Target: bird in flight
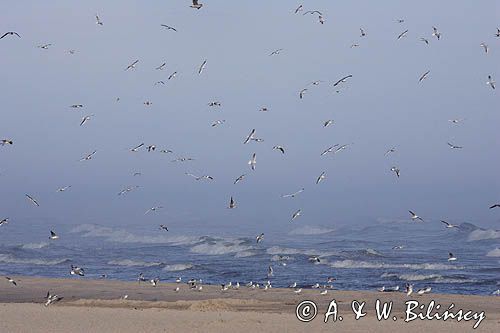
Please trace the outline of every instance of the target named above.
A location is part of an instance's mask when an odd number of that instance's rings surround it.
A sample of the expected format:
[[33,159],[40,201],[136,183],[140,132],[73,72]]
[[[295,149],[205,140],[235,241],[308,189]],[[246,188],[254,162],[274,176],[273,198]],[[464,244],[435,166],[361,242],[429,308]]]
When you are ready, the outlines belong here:
[[450,148],[453,149],[461,149],[464,147],[460,146],[457,146],[452,144],[448,142],[449,143],[447,143]]
[[396,167],[391,167],[391,169],[390,170],[395,173],[398,178],[400,177],[400,169]]
[[166,62],[163,63],[159,66],[154,69],[158,70],[163,70],[166,65]]
[[200,67],[199,66],[198,74],[201,74],[206,66],[207,60],[204,60]]
[[100,19],[97,13],[95,16],[96,20],[96,24],[102,26],[103,24],[103,23]]
[[134,61],[125,68],[125,72],[126,71],[130,69],[134,69],[136,68],[136,64],[140,61],[138,60],[136,60]]
[[454,124],[458,124],[466,119],[461,118],[463,119],[453,119],[447,120],[450,122]]
[[332,153],[334,148],[340,145],[336,144],[335,145],[328,148],[321,153],[320,156],[323,156],[327,154],[328,153]]
[[12,31],[11,31],[4,33],[0,38],[1,39],[2,39],[7,36],[14,36],[14,35],[20,38],[22,37],[18,34],[19,33]]
[[500,208],[500,204],[493,204],[493,205],[489,207],[489,209]]
[[345,76],[340,79],[333,84],[334,87],[340,84],[341,83],[345,83],[348,78],[352,78],[352,75],[348,75],[346,76]]
[[405,37],[408,32],[408,29],[404,31],[398,35],[397,40],[401,39],[401,38]]
[[187,173],[187,171],[185,174],[196,179],[198,181],[204,179],[209,180],[213,180],[215,179],[211,176],[207,175],[197,176],[191,173]]
[[331,125],[332,123],[333,125],[334,120],[328,120],[323,123],[323,127],[325,127],[325,128]]
[[79,108],[83,108],[83,104],[74,104],[69,107],[74,108],[76,109]]
[[80,121],[80,126],[83,126],[87,121],[91,119],[92,116],[94,116],[93,113],[92,115],[88,115],[82,118],[81,123]]
[[428,39],[422,37],[421,39],[420,37],[420,41],[422,41],[426,43],[426,45],[429,45],[429,43]]
[[427,78],[427,77],[430,72],[430,70],[427,71],[420,76],[419,81],[420,82]]
[[13,143],[13,141],[9,139],[3,139],[0,141],[0,145],[3,146],[7,144],[12,145]]
[[302,89],[299,93],[299,98],[302,99],[305,93],[305,92],[309,89],[306,88]]
[[243,180],[246,175],[247,174],[243,174],[241,175],[237,178],[235,180],[233,183],[233,184],[237,184],[239,182]]
[[303,5],[301,4],[295,9],[294,14],[297,14],[298,12],[303,10]]
[[202,8],[203,4],[199,3],[199,1],[197,0],[192,0],[192,5],[190,5],[191,8],[198,9],[198,10]]
[[457,259],[450,251],[448,261],[456,261]]
[[318,184],[323,180],[326,178],[326,172],[322,172],[318,177],[316,181],[316,184]]
[[391,153],[393,153],[397,150],[395,149],[397,148],[393,147],[391,148],[385,152],[384,156],[386,156]]
[[45,306],[49,306],[50,304],[58,302],[62,300],[63,298],[56,294],[54,295],[50,294],[50,291],[48,291],[46,297],[46,302],[44,304]]
[[319,15],[318,18],[318,20],[320,24],[324,24],[325,21],[322,15]]
[[96,154],[96,150],[94,150],[94,151],[81,159],[80,160],[80,161],[84,161],[92,159],[93,155]]
[[459,228],[459,226],[457,225],[452,224],[447,222],[443,220],[440,221],[447,226],[445,227],[448,228]]
[[168,30],[172,30],[176,32],[177,32],[176,28],[163,24],[160,25]]
[[433,31],[432,36],[436,37],[439,41],[440,40],[441,34],[436,27],[433,26],[432,29],[433,27]]
[[256,164],[256,153],[253,153],[252,157],[248,162],[248,163],[251,167],[252,170],[255,170]]
[[301,209],[298,210],[292,214],[291,222],[292,222],[297,218],[300,216],[301,216]]
[[160,224],[159,229],[162,230],[168,231],[168,227],[166,225]]
[[408,212],[411,214],[411,219],[414,220],[419,220],[423,222],[424,222],[424,220],[413,212],[411,211]]
[[360,28],[360,37],[365,37],[366,35],[366,33],[363,28]]
[[220,125],[221,125],[226,121],[224,120],[217,120],[213,122],[211,126],[214,127]]
[[491,75],[488,75],[488,82],[487,80],[486,84],[490,85],[492,89],[495,89],[495,83],[497,83],[493,80]]
[[38,46],[38,48],[44,49],[46,50],[53,44],[49,43],[47,44],[43,44]]
[[488,53],[489,49],[489,48],[487,44],[483,42],[483,43],[480,44],[480,46],[484,49],[485,53]]
[[30,201],[36,206],[40,206],[36,199],[31,196],[27,194],[24,195],[28,198],[29,202]]
[[290,197],[293,198],[304,191],[306,189],[302,188],[301,189],[293,193],[281,195],[282,198],[286,198]]
[[231,209],[235,208],[236,207],[236,203],[232,196],[230,198],[230,202],[228,208]]
[[17,284],[15,280],[9,277],[6,277],[4,278],[15,286],[17,286]]
[[307,11],[302,14],[304,15],[308,14],[315,15],[313,14],[323,15],[320,11],[316,10],[312,11]]
[[59,237],[56,233],[51,230],[50,233],[49,239],[54,240],[59,239]]
[[56,192],[63,192],[72,187],[70,186],[72,185],[67,185],[69,186],[65,186],[58,189],[57,190]]
[[144,143],[142,143],[130,149],[131,152],[137,152],[140,148],[144,146]]
[[0,226],[2,226],[4,224],[8,224],[9,218],[2,218],[4,219],[0,220]]
[[257,243],[261,242],[264,238],[264,233],[259,234],[261,235],[256,236],[256,243]]
[[284,147],[280,146],[281,145],[277,145],[272,148],[274,150],[278,150],[283,154],[285,154],[285,150]]
[[243,143],[246,144],[252,140],[254,139],[255,131],[255,129],[252,129],[250,133],[244,141]]
[[176,77],[177,73],[177,71],[173,72],[173,73],[169,75],[168,80],[170,80]]
[[282,51],[284,50],[281,48],[279,49],[277,49],[273,51],[268,55],[271,56],[280,54],[281,50]]
[[163,208],[163,206],[155,206],[150,208],[143,214],[145,215],[151,212],[156,212],[158,210]]

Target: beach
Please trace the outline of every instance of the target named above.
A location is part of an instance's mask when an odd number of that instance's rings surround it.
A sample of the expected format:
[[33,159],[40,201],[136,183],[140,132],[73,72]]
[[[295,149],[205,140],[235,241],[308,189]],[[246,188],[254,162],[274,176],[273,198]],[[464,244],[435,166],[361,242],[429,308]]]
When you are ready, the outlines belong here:
[[[301,332],[308,330],[315,332],[389,332],[393,331],[420,332],[471,332],[478,318],[472,320],[472,313],[479,314],[484,312],[484,319],[480,321],[475,332],[495,332],[500,326],[500,298],[493,296],[475,296],[440,294],[413,295],[409,296],[402,292],[392,293],[330,290],[326,295],[321,295],[318,289],[305,289],[298,295],[288,288],[252,289],[243,286],[236,290],[221,291],[219,286],[203,285],[203,291],[191,290],[186,283],[160,283],[155,288],[147,282],[129,282],[105,280],[36,278],[22,277],[13,277],[17,283],[17,287],[5,280],[0,282],[0,332],[243,332]],[[407,301],[415,301],[426,307],[433,301],[442,307],[430,313],[441,313],[454,304],[451,310],[455,313],[460,309],[472,312],[469,317],[465,316],[459,323],[456,319],[416,319],[406,322]],[[296,306],[304,300],[315,302],[317,309],[317,316],[311,322],[303,322],[296,318]],[[375,306],[377,299],[382,303],[392,301],[393,307],[387,320],[377,320]],[[355,321],[351,304],[355,299],[358,303],[367,302],[360,311],[367,314]],[[44,307],[45,295],[49,291],[64,298],[59,302]],[[324,322],[325,314],[334,299],[336,314],[328,316],[328,323]],[[173,291],[177,287],[181,289],[177,292]],[[426,309],[420,311],[425,315]]]

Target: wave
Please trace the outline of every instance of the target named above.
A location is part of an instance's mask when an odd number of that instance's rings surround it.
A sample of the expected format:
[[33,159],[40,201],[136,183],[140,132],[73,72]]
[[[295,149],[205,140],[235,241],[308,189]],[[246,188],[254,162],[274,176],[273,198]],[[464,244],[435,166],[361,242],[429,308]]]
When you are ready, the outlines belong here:
[[113,260],[108,262],[107,264],[110,265],[122,266],[131,267],[137,266],[146,267],[150,267],[163,265],[163,263],[157,262],[152,262],[136,261],[128,259],[125,259],[121,260]]
[[159,235],[153,236],[136,235],[121,229],[116,229],[90,224],[84,224],[76,227],[70,232],[75,233],[82,233],[82,237],[101,237],[107,239],[108,241],[120,243],[135,243],[158,244],[185,245],[190,245],[198,243],[201,241],[200,237],[182,236]]
[[173,264],[169,265],[166,265],[163,269],[163,271],[166,271],[173,272],[187,270],[193,268],[193,265],[189,264]]
[[399,278],[399,279],[407,281],[419,281],[430,280],[434,280],[442,278],[442,276],[441,275],[433,274],[428,275],[418,274],[403,274],[397,277]]
[[306,226],[308,225],[294,229],[289,232],[289,235],[318,235],[323,234],[330,233],[334,231],[334,229],[317,226]]
[[467,241],[474,241],[490,239],[496,239],[500,238],[500,231],[496,231],[491,229],[485,230],[478,229],[473,231],[469,234]]
[[68,259],[55,259],[49,260],[37,259],[33,259],[17,258],[11,255],[7,254],[0,254],[0,262],[4,263],[13,264],[20,264],[41,265],[56,265],[71,261]]
[[253,247],[249,245],[242,245],[243,241],[237,241],[233,242],[225,241],[214,241],[216,242],[204,243],[193,246],[190,250],[190,252],[199,254],[212,255],[221,255],[233,253],[237,253],[247,251],[253,249]]
[[39,243],[30,243],[22,245],[21,246],[22,249],[40,249],[48,246],[50,244],[47,242],[41,242]]
[[235,255],[236,258],[241,258],[253,256],[257,254],[257,253],[250,251],[240,251],[242,252],[237,252]]
[[496,248],[492,250],[487,253],[486,256],[491,257],[500,257],[500,248]]
[[344,268],[348,269],[355,268],[367,269],[394,268],[401,268],[417,270],[446,270],[463,269],[463,267],[453,265],[439,264],[434,263],[412,264],[389,264],[377,262],[356,261],[352,260],[344,260],[342,261],[335,261],[330,263],[329,265],[334,268]]
[[265,251],[269,254],[274,255],[289,255],[300,254],[310,256],[316,256],[325,257],[337,255],[340,253],[336,252],[321,252],[318,250],[311,250],[313,249],[306,250],[291,248],[286,248],[278,246],[274,246],[269,248]]

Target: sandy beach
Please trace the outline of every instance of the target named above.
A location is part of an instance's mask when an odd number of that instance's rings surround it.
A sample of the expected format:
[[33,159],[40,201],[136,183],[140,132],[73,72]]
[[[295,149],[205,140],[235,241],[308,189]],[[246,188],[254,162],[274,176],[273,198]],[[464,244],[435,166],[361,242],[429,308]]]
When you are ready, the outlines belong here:
[[[202,291],[191,290],[187,284],[161,283],[155,287],[146,283],[99,280],[14,277],[19,286],[14,286],[6,280],[0,282],[0,332],[236,332],[302,332],[307,329],[316,332],[389,332],[393,331],[420,332],[471,332],[479,317],[473,318],[472,314],[484,312],[485,318],[479,322],[476,332],[494,332],[500,328],[500,298],[493,296],[473,296],[430,294],[421,296],[415,295],[407,296],[403,293],[389,293],[358,291],[331,291],[326,295],[320,295],[318,290],[308,289],[297,295],[290,289],[253,290],[245,287],[235,290],[221,291],[219,286],[204,285]],[[464,313],[470,310],[471,314],[459,322],[455,319],[417,319],[407,322],[407,302],[412,300],[427,307],[420,311],[425,315],[429,303],[434,300],[436,305],[440,304],[440,309],[431,311],[431,315],[436,312],[443,313],[453,302],[454,306],[450,311],[456,313],[460,308]],[[304,300],[314,301],[317,308],[317,316],[310,322],[299,321],[296,316],[296,306]],[[378,298],[382,303],[393,301],[393,308],[387,320],[376,318],[375,304]],[[353,300],[366,303],[362,309],[367,315],[355,321],[352,306]],[[43,305],[48,290],[61,296],[63,300],[47,307]],[[329,316],[328,323],[324,322],[325,315],[333,299],[338,313]],[[174,291],[176,286],[180,287],[179,293]],[[124,295],[128,295],[127,299],[122,299]],[[414,308],[415,316],[419,313]]]

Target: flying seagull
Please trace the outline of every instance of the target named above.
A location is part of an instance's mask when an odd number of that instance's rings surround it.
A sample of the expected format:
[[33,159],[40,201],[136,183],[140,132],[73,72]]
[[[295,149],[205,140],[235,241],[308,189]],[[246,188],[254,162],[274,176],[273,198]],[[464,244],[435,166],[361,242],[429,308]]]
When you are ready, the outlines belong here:
[[291,222],[292,222],[301,215],[301,209],[298,210],[292,214]]
[[83,105],[81,104],[74,104],[69,107],[73,108],[83,108]]
[[322,172],[318,177],[316,181],[316,184],[318,184],[323,180],[326,178],[326,172]]
[[91,119],[92,116],[94,116],[93,113],[92,115],[88,115],[83,117],[80,123],[80,126],[83,126],[87,121]]
[[168,231],[168,227],[166,225],[160,224],[159,229],[162,230]]
[[236,207],[236,203],[232,196],[230,198],[230,202],[228,208],[231,209],[235,208]]
[[36,206],[40,206],[36,199],[31,196],[27,194],[24,195]]
[[316,10],[312,11],[307,11],[302,14],[304,15],[309,14],[313,15],[314,14],[323,15],[320,11]]
[[144,147],[144,143],[142,143],[137,146],[130,149],[131,152],[137,152],[143,145]]
[[136,65],[139,61],[140,60],[136,60],[133,62],[125,68],[125,72],[126,71],[130,69],[135,69]]
[[360,37],[365,37],[366,35],[366,33],[363,28],[360,28]]
[[456,261],[457,259],[450,251],[448,261]]
[[401,39],[401,38],[405,37],[408,32],[408,29],[402,32],[402,33],[398,35],[397,40]]
[[397,150],[395,149],[397,148],[393,147],[391,148],[385,152],[384,156],[386,156],[391,153],[393,153]]
[[305,92],[309,89],[306,88],[302,89],[299,93],[299,98],[302,99],[305,93]]
[[75,275],[82,276],[86,275],[84,273],[84,269],[74,265],[71,265],[70,275]]
[[318,20],[320,24],[324,24],[325,21],[322,15],[319,15],[318,18]]
[[173,73],[169,75],[168,80],[170,80],[176,77],[177,73],[177,71],[173,72]]
[[273,51],[268,55],[271,56],[280,54],[281,50],[282,51],[284,50],[281,48],[279,49],[277,49]]
[[213,102],[209,102],[208,105],[208,106],[213,107],[220,107],[221,105],[222,104],[218,101],[211,101]]
[[201,74],[206,66],[207,60],[204,60],[200,67],[199,66],[198,74]]
[[480,44],[480,46],[484,49],[485,53],[488,53],[489,49],[488,45],[483,42],[483,43]]
[[334,120],[328,120],[323,123],[323,127],[327,127],[332,124],[333,124]]
[[163,70],[166,65],[166,62],[163,62],[161,65],[155,68],[157,70]]
[[451,119],[449,120],[448,121],[454,124],[457,124],[463,121],[464,120],[466,119]]
[[303,5],[301,4],[295,9],[294,14],[297,14],[298,12],[303,10]]
[[8,224],[9,218],[2,218],[4,219],[0,220],[0,226],[2,226],[4,224]]
[[43,44],[38,46],[38,48],[44,49],[46,50],[53,44],[49,43],[47,44]]
[[419,220],[423,222],[425,221],[420,217],[410,210],[409,212],[412,216],[411,217],[412,220]]
[[426,80],[426,78],[430,72],[430,70],[427,71],[423,74],[420,76],[419,81],[420,82],[424,80],[425,78]]
[[143,214],[145,215],[149,213],[150,212],[156,212],[158,210],[163,208],[163,206],[155,206],[150,208]]
[[426,43],[426,45],[429,45],[429,43],[428,39],[422,37],[421,39],[420,37],[420,41],[422,41]]
[[280,146],[281,145],[277,145],[272,148],[274,150],[278,150],[283,154],[285,154],[285,150],[284,147]]
[[243,143],[246,144],[249,142],[253,139],[254,139],[255,131],[255,129],[252,129],[250,133],[247,137]]
[[62,300],[63,298],[56,294],[54,295],[50,294],[50,291],[48,291],[46,297],[46,302],[44,304],[45,306],[49,306],[50,304],[58,302]]
[[56,233],[51,230],[50,233],[49,239],[54,240],[59,239],[59,237]]
[[172,30],[176,32],[178,31],[173,27],[163,24],[161,24],[161,26],[166,28],[168,30]]
[[464,147],[460,146],[457,146],[452,144],[448,142],[449,143],[447,143],[450,148],[453,149],[461,149]]
[[487,80],[486,84],[490,85],[492,89],[495,89],[495,81],[493,80],[491,75],[488,75],[488,82]]
[[200,1],[196,0],[192,0],[192,5],[190,5],[191,8],[198,9],[202,9],[200,8],[204,5],[198,2]]
[[391,169],[390,170],[395,173],[398,178],[400,177],[400,169],[396,167],[391,167]]
[[3,146],[7,144],[12,145],[13,143],[13,141],[9,139],[3,139],[0,141],[0,145]]
[[459,228],[459,226],[457,225],[452,224],[447,222],[443,220],[440,221],[447,226],[445,227],[448,228]]
[[122,190],[118,193],[119,197],[121,195],[123,195],[139,187],[140,186],[135,185],[137,186],[129,186],[126,188]]
[[237,178],[235,180],[233,184],[236,184],[242,180],[243,180],[246,175],[244,174],[241,175]]
[[6,281],[7,280],[15,286],[17,286],[17,284],[15,280],[9,277],[5,277]]
[[97,25],[101,25],[102,27],[103,23],[100,19],[98,15],[98,14],[95,15],[96,19],[96,23]]
[[323,156],[327,154],[328,153],[332,153],[334,148],[340,145],[337,144],[335,145],[330,147],[323,151],[320,155],[321,156]]
[[67,185],[69,186],[60,187],[62,188],[57,189],[57,192],[63,192],[72,187],[70,186],[72,185]]
[[261,235],[256,236],[256,243],[257,243],[261,242],[264,238],[264,233],[259,234]]
[[194,178],[198,181],[198,180],[205,179],[209,180],[213,180],[215,179],[211,176],[207,175],[197,176],[191,173],[187,173],[187,171],[185,174]]
[[11,31],[4,33],[0,38],[1,39],[2,39],[7,36],[13,36],[15,35],[19,37],[20,39],[21,37],[18,33],[13,31]]
[[255,170],[256,164],[256,153],[253,153],[252,157],[248,162],[248,163],[251,167],[252,170]]
[[96,150],[94,150],[94,151],[81,159],[80,160],[80,161],[84,161],[92,159],[93,155],[96,154]]
[[293,193],[281,195],[282,198],[286,198],[289,197],[293,198],[304,191],[306,189],[302,188],[301,189]]
[[433,31],[432,36],[434,36],[439,40],[441,36],[441,34],[436,27],[433,26],[432,29],[433,27]]
[[350,75],[345,76],[333,84],[334,87],[340,84],[341,83],[345,83],[348,78],[352,78],[352,77],[351,73]]
[[220,125],[221,125],[226,121],[224,120],[218,120],[214,121],[211,125],[213,127]]
[[493,204],[493,205],[489,207],[489,209],[500,208],[500,204]]

